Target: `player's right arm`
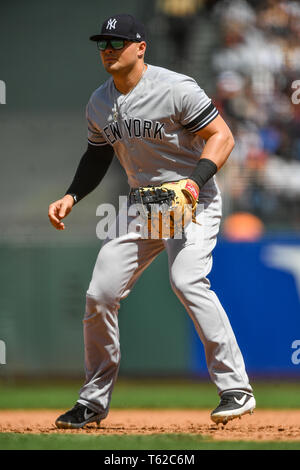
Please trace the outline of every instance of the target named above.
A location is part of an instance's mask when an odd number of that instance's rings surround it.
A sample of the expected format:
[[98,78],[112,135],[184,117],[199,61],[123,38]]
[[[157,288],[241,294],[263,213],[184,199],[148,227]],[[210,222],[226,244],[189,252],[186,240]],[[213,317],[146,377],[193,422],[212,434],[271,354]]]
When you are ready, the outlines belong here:
[[114,152],[113,148],[109,145],[93,145],[89,143],[88,147],[79,164],[73,180],[64,197],[50,204],[48,212],[48,216],[51,223],[57,230],[64,230],[65,226],[62,221],[71,211],[74,205],[97,187],[106,173],[110,165],[113,158]]

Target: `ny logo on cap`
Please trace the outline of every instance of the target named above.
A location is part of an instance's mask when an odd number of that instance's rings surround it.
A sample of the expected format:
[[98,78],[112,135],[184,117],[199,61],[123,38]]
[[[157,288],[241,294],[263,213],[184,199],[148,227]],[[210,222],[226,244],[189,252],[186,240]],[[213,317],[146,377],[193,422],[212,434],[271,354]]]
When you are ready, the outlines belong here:
[[107,25],[106,29],[115,29],[116,27],[117,20],[115,19],[109,19]]

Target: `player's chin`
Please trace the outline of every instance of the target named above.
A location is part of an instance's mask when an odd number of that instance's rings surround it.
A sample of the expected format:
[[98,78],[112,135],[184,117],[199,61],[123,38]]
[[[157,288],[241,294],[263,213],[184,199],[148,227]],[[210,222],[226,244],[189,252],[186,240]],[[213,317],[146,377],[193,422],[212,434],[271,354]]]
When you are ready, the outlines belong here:
[[109,71],[117,70],[118,68],[117,61],[116,59],[112,60],[113,59],[105,61],[104,62],[103,64],[106,70],[106,71],[110,72]]

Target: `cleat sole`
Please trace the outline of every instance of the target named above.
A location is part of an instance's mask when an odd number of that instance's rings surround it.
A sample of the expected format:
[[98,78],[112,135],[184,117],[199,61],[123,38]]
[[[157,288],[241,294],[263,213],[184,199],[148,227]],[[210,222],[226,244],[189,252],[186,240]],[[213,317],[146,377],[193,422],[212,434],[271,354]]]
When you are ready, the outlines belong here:
[[237,418],[241,419],[244,415],[248,414],[252,415],[254,411],[254,407],[253,409],[246,410],[246,411],[240,414],[230,415],[225,416],[215,415],[211,415],[211,420],[217,424],[227,424],[229,420],[230,421]]
[[99,419],[95,419],[95,417],[82,423],[76,424],[78,423],[73,423],[56,420],[55,424],[57,428],[62,429],[80,429],[84,427],[87,424],[94,423],[92,422],[96,423],[97,427],[100,427],[101,420]]

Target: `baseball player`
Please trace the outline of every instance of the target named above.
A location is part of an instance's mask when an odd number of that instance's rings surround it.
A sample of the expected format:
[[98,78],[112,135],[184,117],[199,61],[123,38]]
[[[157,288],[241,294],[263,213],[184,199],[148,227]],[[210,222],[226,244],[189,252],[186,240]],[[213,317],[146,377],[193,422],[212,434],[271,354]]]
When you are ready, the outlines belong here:
[[[242,356],[227,316],[207,278],[212,266],[212,252],[215,246],[221,217],[221,196],[214,176],[228,158],[234,145],[232,134],[210,99],[192,78],[144,62],[146,47],[144,26],[130,14],[114,15],[104,22],[100,33],[89,38],[97,43],[103,65],[111,77],[92,94],[87,106],[88,147],[80,162],[71,185],[63,197],[49,206],[49,219],[57,230],[65,229],[63,220],[80,200],[97,187],[104,176],[115,154],[126,171],[130,188],[127,204],[121,208],[115,223],[115,235],[104,240],[96,262],[87,293],[84,320],[85,364],[86,380],[79,393],[79,398],[73,408],[56,419],[57,428],[80,428],[91,422],[100,423],[108,414],[113,387],[117,377],[120,361],[118,314],[121,300],[127,296],[142,273],[162,250],[167,250],[171,286],[193,321],[197,332],[204,346],[208,371],[220,397],[220,403],[210,416],[215,423],[222,423],[250,412],[255,408],[255,401]],[[137,194],[141,203],[152,201],[150,187],[159,187],[155,194],[171,196],[183,195],[187,204],[195,202],[203,208],[182,233],[182,237],[143,237],[141,232],[131,229],[134,218],[130,210]],[[125,219],[128,231],[117,232]],[[167,191],[160,188],[166,183],[170,183]]]

